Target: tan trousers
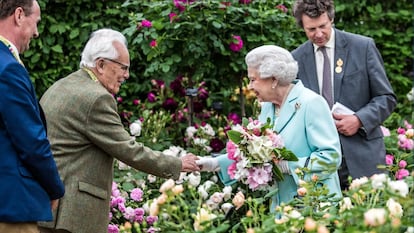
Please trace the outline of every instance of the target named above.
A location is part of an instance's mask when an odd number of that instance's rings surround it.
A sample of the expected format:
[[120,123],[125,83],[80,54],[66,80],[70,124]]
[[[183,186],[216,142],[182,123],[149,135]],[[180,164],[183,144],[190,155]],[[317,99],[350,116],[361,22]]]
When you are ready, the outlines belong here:
[[39,233],[39,230],[36,222],[32,222],[14,223],[10,223],[0,222],[0,233]]
[[[60,229],[53,229],[49,228],[39,227],[40,233],[72,233],[66,230]],[[2,233],[1,231],[0,233]]]

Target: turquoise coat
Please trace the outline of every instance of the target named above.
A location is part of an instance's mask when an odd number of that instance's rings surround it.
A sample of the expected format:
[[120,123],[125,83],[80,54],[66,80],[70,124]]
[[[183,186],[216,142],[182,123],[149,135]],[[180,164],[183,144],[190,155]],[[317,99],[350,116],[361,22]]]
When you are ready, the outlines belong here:
[[[294,86],[288,96],[285,103],[280,111],[280,117],[276,117],[274,113],[275,109],[273,104],[269,102],[263,103],[259,119],[261,122],[265,122],[269,117],[274,125],[273,129],[282,136],[286,148],[290,150],[298,157],[299,161],[295,162],[289,162],[289,166],[291,175],[284,174],[284,181],[278,182],[278,191],[272,199],[271,211],[282,202],[286,203],[290,201],[297,195],[298,183],[299,178],[295,173],[295,168],[303,168],[306,163],[311,172],[305,176],[305,180],[309,180],[315,173],[320,179],[324,179],[323,183],[329,188],[330,193],[334,193],[339,197],[342,195],[338,176],[337,172],[326,173],[327,168],[313,161],[316,159],[330,165],[334,166],[338,169],[341,162],[341,150],[339,138],[335,125],[328,106],[323,97],[304,87],[301,81],[296,80]],[[231,179],[227,173],[227,168],[233,161],[228,159],[226,154],[218,156],[220,167],[219,176],[225,185],[229,185],[235,182]]]

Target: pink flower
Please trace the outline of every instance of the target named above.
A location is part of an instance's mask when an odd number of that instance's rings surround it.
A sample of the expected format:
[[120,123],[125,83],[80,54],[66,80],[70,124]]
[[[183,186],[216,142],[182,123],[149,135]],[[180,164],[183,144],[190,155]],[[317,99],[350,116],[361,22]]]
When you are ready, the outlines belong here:
[[406,169],[401,169],[397,171],[395,175],[396,179],[399,180],[403,179],[403,178],[408,176],[409,175],[409,171]]
[[243,46],[243,42],[240,36],[236,35],[233,35],[233,39],[229,46],[232,51],[237,52],[241,50]]
[[412,125],[406,120],[404,122],[405,128],[410,129],[412,129]]
[[148,93],[147,97],[148,101],[152,103],[156,101],[156,95],[154,93],[150,92],[151,93]]
[[134,99],[133,101],[133,105],[139,105],[140,101],[139,99]]
[[400,134],[402,135],[398,135],[398,140],[399,138],[398,144],[400,148],[407,150],[412,150],[414,147],[414,143],[413,139],[409,139],[404,135]]
[[143,197],[143,192],[140,188],[136,188],[132,190],[130,194],[131,199],[135,200],[136,201],[142,201]]
[[405,160],[401,160],[398,165],[400,169],[401,168],[405,168],[407,166],[407,162]]
[[405,134],[405,129],[400,127],[397,129],[397,133],[400,134]]
[[254,167],[250,169],[249,170],[249,175],[247,179],[248,185],[249,183],[249,188],[254,191],[263,187],[267,186],[270,181],[272,180],[272,167],[273,166],[269,165],[268,166],[258,167]]
[[232,160],[237,160],[236,155],[237,147],[233,142],[229,141],[228,141],[226,145],[226,149],[228,158]]
[[185,5],[191,4],[196,0],[173,0],[173,3],[176,8],[181,12],[185,10],[186,9]]
[[385,157],[385,161],[386,165],[392,165],[393,164],[394,156],[389,154],[388,153]]
[[117,101],[118,103],[122,103],[123,100],[122,97],[117,97]]
[[146,222],[150,225],[152,225],[156,222],[158,221],[158,216],[147,216],[146,218]]
[[152,40],[149,45],[151,45],[149,46],[153,48],[157,46],[157,41],[156,40]]
[[108,227],[108,233],[119,233],[119,229],[117,225],[113,224],[109,224]]
[[143,20],[141,23],[142,27],[144,27],[148,28],[152,27],[152,25],[151,21],[147,20]]
[[177,14],[173,12],[169,14],[170,23],[174,22],[176,20]]
[[241,124],[241,120],[240,116],[236,113],[231,112],[231,113],[228,114],[227,119],[233,123],[231,124]]
[[289,12],[288,11],[288,8],[284,5],[282,4],[280,4],[275,7],[285,13]]
[[231,165],[229,165],[227,170],[228,174],[232,180],[233,179],[235,178],[235,174],[237,170],[237,163],[236,162],[232,163]]

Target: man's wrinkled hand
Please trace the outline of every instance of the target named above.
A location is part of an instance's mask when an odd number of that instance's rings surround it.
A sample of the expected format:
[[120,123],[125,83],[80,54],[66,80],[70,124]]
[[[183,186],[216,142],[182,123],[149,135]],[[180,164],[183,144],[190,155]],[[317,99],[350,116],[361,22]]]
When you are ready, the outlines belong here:
[[193,154],[190,153],[186,155],[182,157],[181,156],[182,163],[182,167],[181,171],[186,172],[200,171],[200,167],[197,165],[196,161],[200,159],[199,158]]

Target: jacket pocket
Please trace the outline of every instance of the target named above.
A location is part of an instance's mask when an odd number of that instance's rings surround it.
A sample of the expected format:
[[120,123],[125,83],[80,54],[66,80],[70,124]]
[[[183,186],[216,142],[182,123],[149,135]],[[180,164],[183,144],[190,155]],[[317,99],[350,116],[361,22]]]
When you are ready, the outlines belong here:
[[79,191],[84,192],[85,192],[96,197],[104,200],[107,199],[107,191],[101,188],[91,184],[79,181]]

